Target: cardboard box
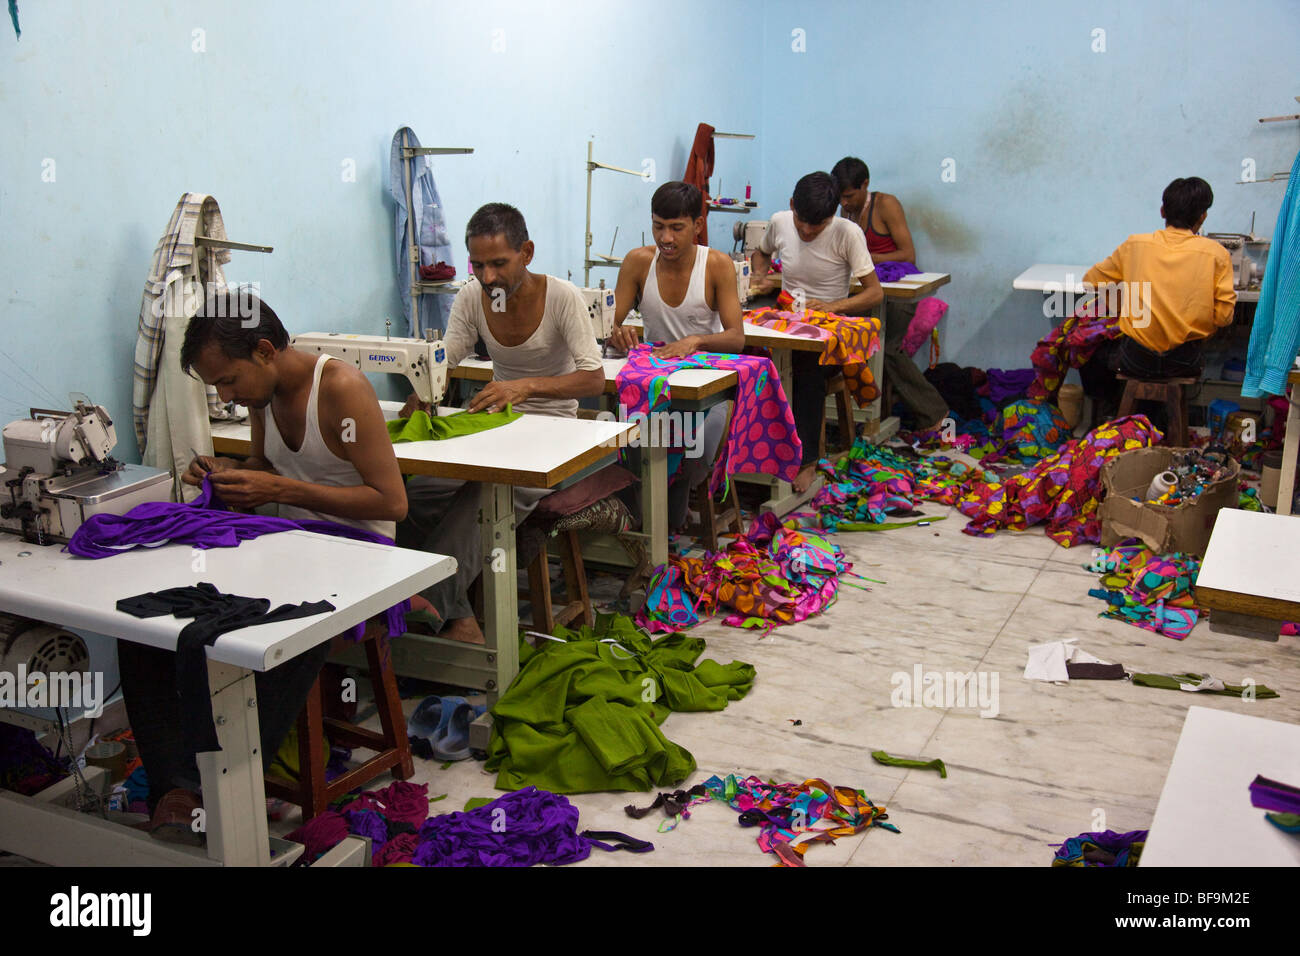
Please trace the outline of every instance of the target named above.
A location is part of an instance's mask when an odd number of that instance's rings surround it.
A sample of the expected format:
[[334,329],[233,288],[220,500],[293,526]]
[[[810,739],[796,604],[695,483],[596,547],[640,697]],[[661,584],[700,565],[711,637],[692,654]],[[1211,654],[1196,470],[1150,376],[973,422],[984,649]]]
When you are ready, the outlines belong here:
[[1229,474],[1209,486],[1195,502],[1172,506],[1153,504],[1132,500],[1144,498],[1153,477],[1168,469],[1174,454],[1188,449],[1152,447],[1125,452],[1109,460],[1102,468],[1103,499],[1100,510],[1102,547],[1111,547],[1126,538],[1136,537],[1157,553],[1179,551],[1204,557],[1219,509],[1238,506],[1239,464],[1230,459]]

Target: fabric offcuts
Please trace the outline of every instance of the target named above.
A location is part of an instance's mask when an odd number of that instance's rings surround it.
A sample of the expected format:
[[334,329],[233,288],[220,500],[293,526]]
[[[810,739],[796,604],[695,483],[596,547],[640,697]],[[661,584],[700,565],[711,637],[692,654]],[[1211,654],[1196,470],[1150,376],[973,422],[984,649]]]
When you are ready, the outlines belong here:
[[744,312],[743,320],[758,326],[806,338],[825,341],[827,345],[819,357],[819,364],[841,366],[843,378],[859,404],[864,406],[878,398],[879,390],[867,362],[881,347],[881,320],[871,317],[847,316],[810,310],[800,313],[767,308]]
[[1137,867],[1148,833],[1147,829],[1119,833],[1108,831],[1088,832],[1067,839],[1060,844],[1051,844],[1058,847],[1051,866]]
[[739,472],[772,475],[792,482],[798,473],[802,447],[782,384],[770,359],[759,356],[698,353],[683,358],[661,359],[652,355],[653,345],[643,343],[630,351],[626,363],[616,377],[616,387],[620,402],[630,414],[653,414],[667,412],[671,406],[670,374],[682,369],[705,368],[736,372],[738,380],[733,414],[726,448],[710,478],[710,490],[715,493],[731,475]]
[[1102,573],[1101,588],[1088,590],[1089,595],[1107,602],[1108,608],[1098,616],[1119,620],[1177,640],[1185,639],[1196,625],[1200,614],[1193,591],[1201,562],[1196,556],[1179,552],[1156,554],[1133,538],[1114,548],[1100,551],[1085,569]]
[[1083,367],[1103,343],[1123,335],[1118,317],[1102,315],[1103,297],[1099,296],[1079,306],[1075,313],[1041,339],[1031,354],[1031,363],[1035,372],[1035,378],[1028,388],[1027,396],[1038,399],[1049,399],[1055,396],[1070,369]]

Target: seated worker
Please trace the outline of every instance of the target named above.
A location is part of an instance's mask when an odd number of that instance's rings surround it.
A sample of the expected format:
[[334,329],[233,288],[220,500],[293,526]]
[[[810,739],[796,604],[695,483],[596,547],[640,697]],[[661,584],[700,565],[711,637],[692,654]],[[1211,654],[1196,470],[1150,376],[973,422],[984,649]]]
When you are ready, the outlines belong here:
[[[834,216],[840,195],[837,183],[829,173],[815,172],[802,177],[795,186],[789,210],[776,213],[751,261],[751,290],[756,296],[772,291],[777,284],[769,272],[774,253],[781,258],[784,290],[797,298],[803,293],[803,308],[853,316],[865,316],[883,299],[883,292],[874,270],[861,229],[847,220]],[[796,350],[792,355],[793,379],[792,411],[803,448],[801,469],[792,487],[799,493],[808,490],[814,477],[826,394],[825,382],[840,371],[836,365],[819,365],[817,353]],[[850,297],[850,281],[854,278],[861,280],[862,291]]]
[[[608,341],[625,352],[637,344],[639,329],[622,325],[629,311],[636,306],[643,317],[645,341],[666,343],[652,352],[659,358],[683,357],[695,352],[738,353],[744,349],[744,333],[734,265],[727,254],[696,243],[703,224],[701,191],[696,186],[679,181],[661,184],[652,197],[651,208],[655,245],[634,249],[625,256],[618,275],[614,327]],[[684,457],[680,476],[669,486],[668,515],[670,527],[677,530],[685,524],[690,490],[703,479],[722,439],[727,419],[727,404],[719,403],[704,416],[702,441],[697,444],[698,455]]]
[[1236,299],[1230,255],[1219,242],[1197,235],[1214,200],[1210,185],[1199,177],[1177,178],[1164,189],[1160,213],[1167,227],[1153,233],[1132,235],[1105,260],[1093,266],[1083,277],[1084,286],[1120,286],[1119,326],[1123,335],[1102,345],[1080,371],[1086,392],[1101,402],[1102,421],[1115,416],[1124,385],[1115,372],[1145,379],[1200,377],[1204,367],[1203,347],[1206,339],[1232,322]]
[[[846,157],[835,164],[831,171],[840,188],[841,216],[855,222],[862,228],[873,263],[891,261],[917,263],[914,245],[901,203],[891,194],[869,191],[869,169],[863,161],[855,157]],[[916,417],[916,430],[923,431],[938,427],[948,413],[947,404],[940,393],[924,376],[911,356],[902,351],[901,345],[917,308],[917,300],[885,300],[883,346],[884,369],[896,397],[908,407]]]
[[[528,271],[535,249],[520,211],[503,203],[489,203],[476,210],[466,228],[466,242],[474,275],[454,299],[444,340],[450,369],[474,354],[475,342],[482,337],[492,361],[494,378],[469,402],[468,411],[499,412],[510,406],[520,412],[576,418],[579,397],[601,395],[605,381],[600,354],[590,323],[587,306],[577,288],[561,278]],[[457,573],[421,593],[441,620],[437,634],[467,643],[485,643],[469,601],[468,590],[483,568],[483,552],[477,516],[480,508],[479,483],[414,475],[406,485],[410,511],[397,530],[398,545],[456,557]],[[517,523],[521,523],[549,491],[545,489],[514,488]],[[413,394],[407,400],[404,417],[417,407],[432,411]]]
[[[406,498],[401,475],[376,394],[363,373],[347,363],[296,351],[274,310],[249,293],[224,291],[208,297],[188,326],[180,354],[182,369],[216,388],[222,402],[234,401],[250,408],[252,455],[244,461],[203,456],[194,460],[181,480],[196,486],[210,470],[212,485],[226,505],[243,510],[277,502],[284,517],[324,519],[392,537],[396,522],[406,514]],[[119,640],[118,657],[127,713],[149,782],[149,804],[155,828],[166,823],[188,832],[200,782],[195,757],[183,744],[174,652]],[[328,654],[328,641],[270,670],[255,674],[263,770],[268,768],[303,707]]]

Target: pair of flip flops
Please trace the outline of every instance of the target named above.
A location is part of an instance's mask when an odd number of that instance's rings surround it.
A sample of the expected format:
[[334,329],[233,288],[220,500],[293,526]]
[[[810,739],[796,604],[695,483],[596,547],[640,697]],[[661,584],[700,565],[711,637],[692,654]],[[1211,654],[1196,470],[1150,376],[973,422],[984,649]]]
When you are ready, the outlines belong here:
[[469,744],[469,725],[486,711],[486,706],[469,704],[463,697],[448,697],[430,696],[421,702],[409,718],[407,730],[409,737],[423,738],[431,745],[434,759],[445,761],[458,761],[468,759],[471,755]]

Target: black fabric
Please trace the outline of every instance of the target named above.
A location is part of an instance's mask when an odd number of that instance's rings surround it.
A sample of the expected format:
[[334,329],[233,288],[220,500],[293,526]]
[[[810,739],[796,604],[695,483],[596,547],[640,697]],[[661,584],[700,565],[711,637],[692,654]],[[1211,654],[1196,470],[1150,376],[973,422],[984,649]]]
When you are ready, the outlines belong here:
[[[601,831],[587,830],[579,834],[582,838],[589,841],[591,845],[606,851],[624,850],[637,853],[653,851],[655,847],[652,843],[635,838],[617,831]],[[605,840],[612,840],[617,841],[612,845],[601,842]]]
[[708,795],[709,791],[703,784],[698,784],[687,790],[679,790],[672,792],[660,792],[651,804],[643,808],[638,808],[632,805],[625,806],[625,811],[627,815],[635,819],[641,819],[654,810],[662,808],[667,816],[673,817],[682,813],[688,803],[694,798]]
[[792,381],[793,396],[789,396],[797,432],[802,444],[801,466],[817,460],[826,395],[826,382],[843,371],[841,366],[819,364],[819,354],[809,351],[794,351],[792,355]]
[[946,402],[949,409],[965,419],[979,420],[983,415],[975,385],[972,380],[971,372],[953,363],[940,363],[924,372],[924,376],[935,388]]
[[270,600],[222,593],[211,583],[200,583],[195,586],[173,588],[120,599],[116,605],[118,610],[140,618],[148,618],[172,614],[180,618],[195,618],[179,634],[175,656],[176,685],[180,698],[179,707],[181,742],[185,750],[196,753],[220,750],[211,711],[205,648],[223,634],[251,625],[270,623],[312,616],[335,610],[335,606],[325,601],[280,606],[270,611]]
[[1122,664],[1074,663],[1067,662],[1067,674],[1070,679],[1120,680],[1125,679],[1127,675]]

